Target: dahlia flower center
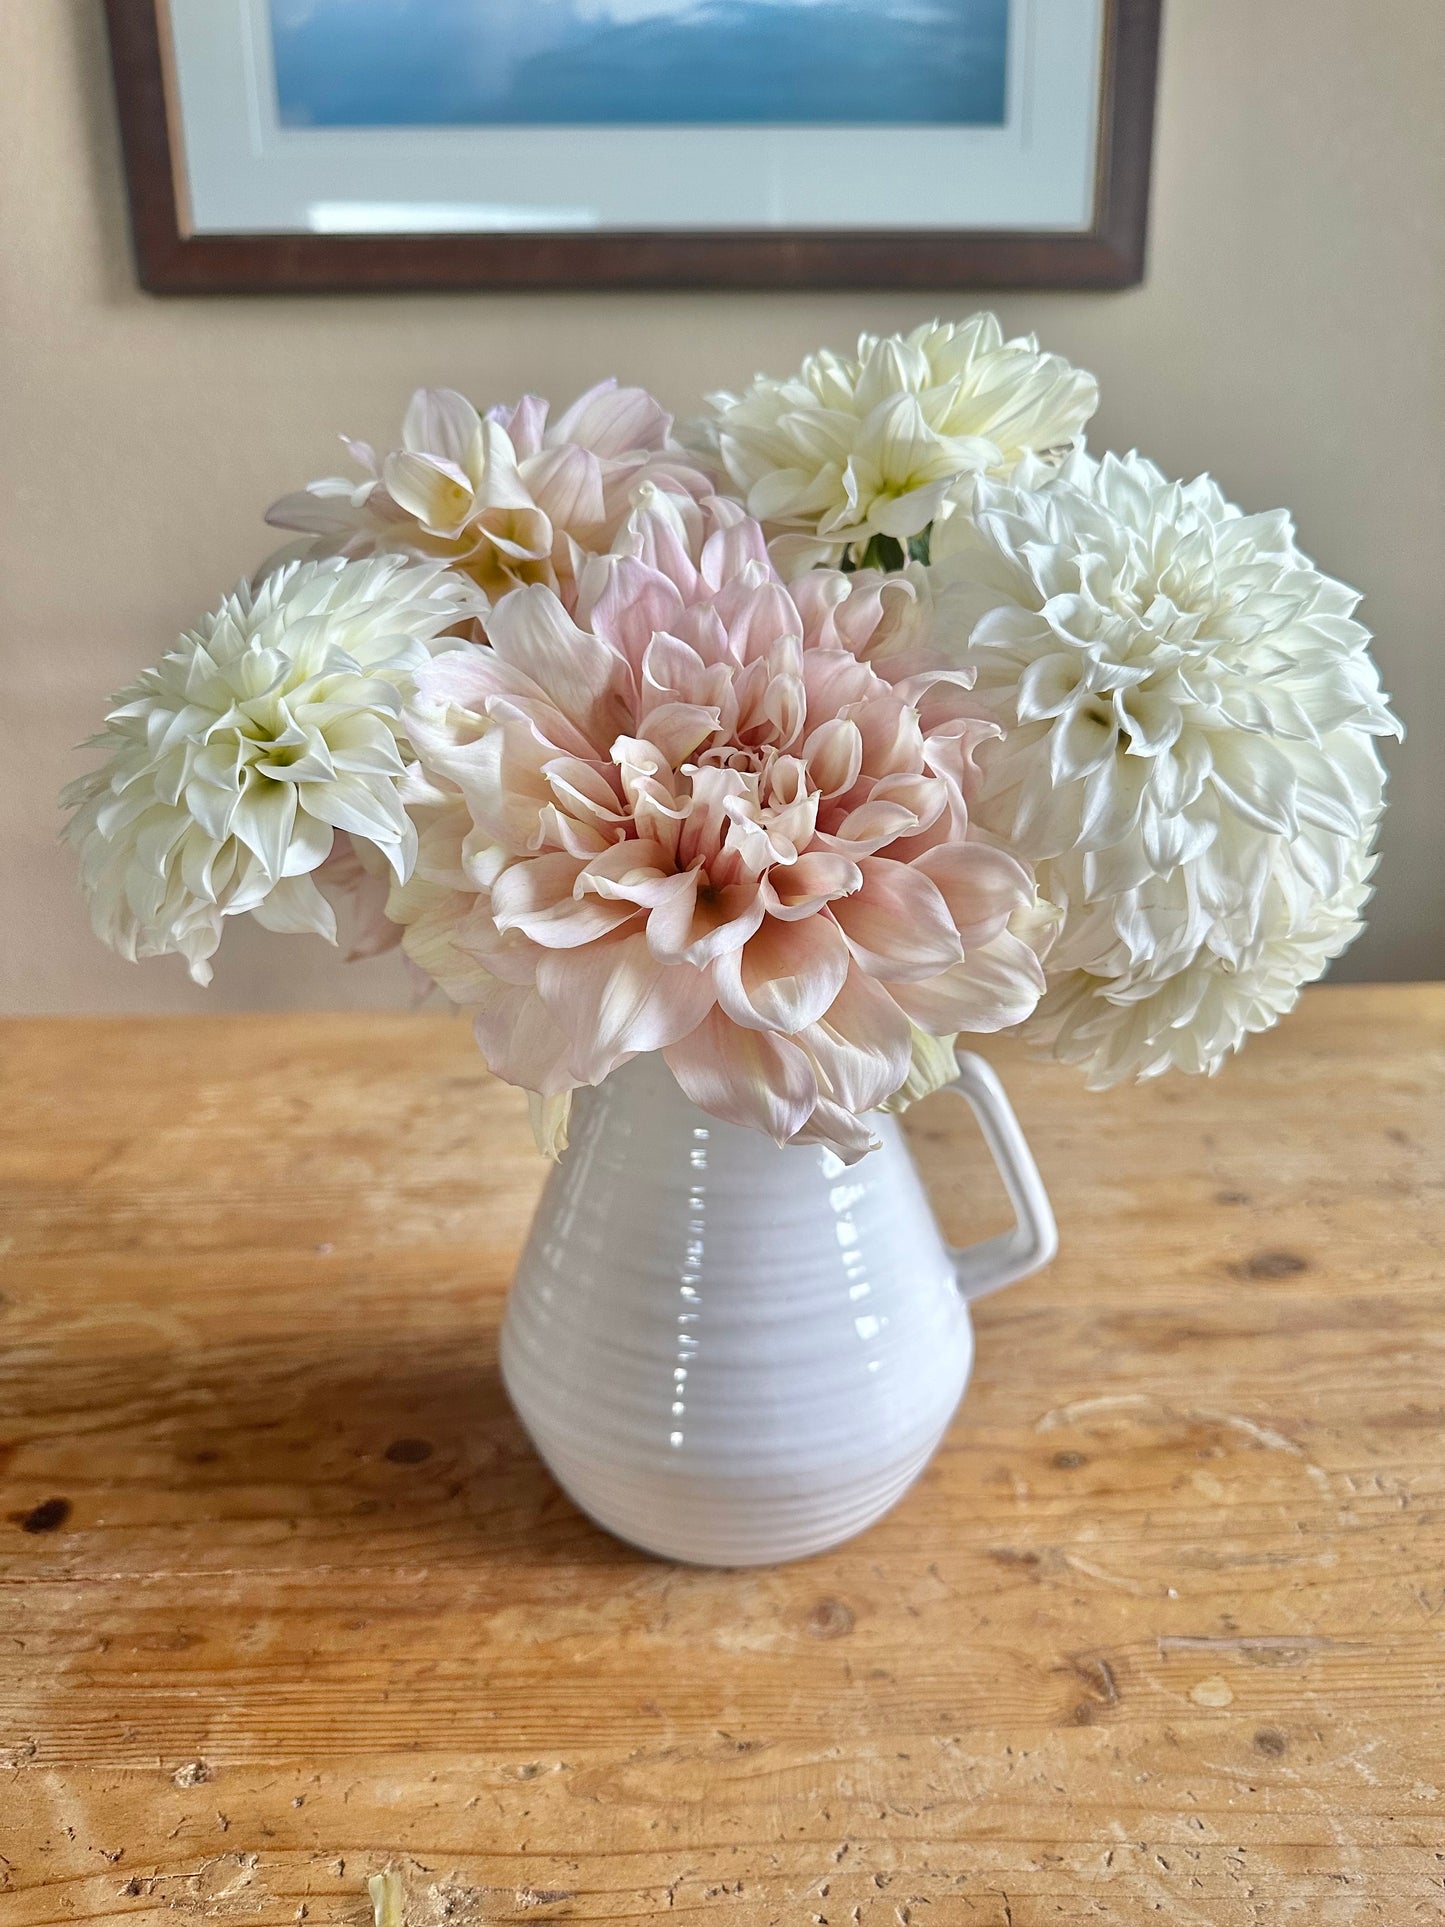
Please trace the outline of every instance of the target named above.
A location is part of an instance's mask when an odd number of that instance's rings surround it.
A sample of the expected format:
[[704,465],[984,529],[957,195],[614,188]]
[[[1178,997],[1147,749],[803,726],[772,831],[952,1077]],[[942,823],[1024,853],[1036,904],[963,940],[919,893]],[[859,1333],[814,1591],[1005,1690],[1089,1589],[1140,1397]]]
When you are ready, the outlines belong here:
[[732,770],[746,778],[755,780],[759,791],[765,790],[779,754],[776,746],[769,744],[757,746],[735,743],[715,745],[701,752],[697,758],[698,766]]

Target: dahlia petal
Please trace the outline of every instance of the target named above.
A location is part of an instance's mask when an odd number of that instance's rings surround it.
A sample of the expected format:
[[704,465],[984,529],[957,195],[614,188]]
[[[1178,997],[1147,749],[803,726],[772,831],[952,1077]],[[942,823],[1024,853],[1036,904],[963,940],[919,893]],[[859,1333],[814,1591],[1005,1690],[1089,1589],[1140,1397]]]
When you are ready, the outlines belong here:
[[846,1165],[852,1165],[880,1145],[880,1137],[865,1117],[854,1115],[842,1106],[825,1098],[820,1098],[805,1124],[795,1135],[792,1142],[799,1144],[819,1144],[829,1149]]
[[908,1077],[912,1054],[913,1026],[888,991],[854,966],[824,1016],[796,1034],[817,1069],[821,1087],[833,1103],[856,1115],[878,1107],[898,1090]]
[[477,475],[477,500],[480,507],[536,512],[534,502],[521,480],[517,466],[516,451],[505,429],[495,420],[483,419],[480,426],[481,458],[468,464],[469,472]]
[[685,763],[719,732],[720,714],[717,708],[682,702],[666,702],[646,711],[639,724],[647,740],[659,750],[667,763],[675,768]]
[[694,529],[700,530],[701,519],[694,503],[645,483],[634,490],[637,506],[626,527],[635,545],[631,551],[640,563],[664,576],[684,597],[692,598],[703,581],[692,558]]
[[440,457],[465,473],[474,462],[481,445],[482,421],[475,407],[455,390],[420,388],[413,394],[403,420],[403,439],[406,450]]
[[567,1148],[572,1095],[570,1090],[546,1098],[533,1091],[528,1091],[529,1107],[535,1142],[542,1157],[555,1164]]
[[1034,886],[1028,871],[1010,854],[975,841],[940,844],[917,859],[913,867],[931,879],[940,890],[966,951],[989,942],[1005,927],[1011,914],[1033,902]]
[[[302,808],[293,819],[290,842],[283,858],[283,875],[287,877],[299,876],[313,871],[329,857],[334,845],[336,833],[331,825],[314,817]],[[363,836],[359,841],[361,849],[377,848]]]
[[573,403],[552,427],[547,440],[556,443],[575,442],[602,457],[618,457],[632,451],[663,448],[672,429],[672,417],[653,396],[639,387],[620,387],[612,377],[589,389]]
[[510,985],[486,977],[478,983],[472,996],[474,1032],[487,1067],[503,1081],[529,1089],[546,1098],[573,1088],[577,1081],[568,1070],[572,1040],[552,1016],[534,988]]
[[[715,529],[703,545],[699,566],[703,580],[715,588],[745,580],[750,567],[760,572],[765,585],[771,569],[765,538],[757,522],[739,516],[738,520]],[[771,622],[783,613],[782,602],[767,596],[759,606],[757,620],[763,633],[767,633]],[[719,502],[718,507],[725,510],[726,504]]]
[[617,782],[611,771],[595,762],[573,757],[558,757],[541,764],[541,774],[560,803],[571,812],[585,816],[611,829],[625,823],[626,813]]
[[431,533],[457,538],[475,510],[475,492],[469,477],[454,464],[404,450],[388,455],[383,470],[386,490],[394,501]]
[[819,1100],[817,1078],[807,1057],[794,1041],[765,1031],[740,1029],[716,1008],[697,1027],[664,1051],[664,1058],[685,1095],[712,1116],[765,1133],[781,1144],[794,1137],[807,1121]]
[[334,911],[308,874],[284,878],[252,911],[255,921],[270,930],[285,934],[315,933],[332,943],[336,942],[337,929]]
[[[318,820],[384,846],[414,842],[415,831],[390,784],[370,781],[338,773],[330,782],[301,784],[294,791],[290,785],[270,786],[297,795],[302,809]],[[241,811],[237,814],[236,834],[241,835]]]
[[816,1022],[838,997],[850,970],[848,946],[829,916],[819,915],[790,923],[766,918],[743,947],[722,953],[713,964],[713,976],[720,1006],[739,1025],[793,1034]]
[[893,997],[908,1017],[921,1028],[942,1036],[961,1031],[989,1033],[1012,1027],[1031,1016],[1045,988],[1044,971],[1032,947],[1007,929],[991,942],[968,953],[964,960],[928,981],[890,982]]
[[606,899],[626,902],[649,909],[670,899],[686,888],[687,876],[674,873],[668,853],[658,844],[632,839],[610,845],[588,861],[576,878],[575,891],[596,893]]
[[1228,805],[1254,827],[1291,837],[1298,833],[1296,802],[1298,781],[1292,761],[1276,745],[1254,739],[1221,738],[1213,744],[1212,786]]
[[606,516],[601,467],[595,453],[574,444],[545,451],[526,460],[521,469],[523,483],[548,521],[579,533],[602,525]]
[[353,499],[355,491],[351,483],[339,483],[345,494],[322,493],[323,484],[313,484],[306,490],[290,493],[279,498],[266,509],[264,520],[272,526],[307,533],[327,541],[340,541],[354,534],[357,526],[357,507]]
[[761,899],[769,916],[786,921],[813,916],[826,902],[854,893],[862,887],[862,871],[857,862],[838,854],[815,849],[804,854],[793,864],[774,866],[760,881]]
[[892,843],[915,832],[919,826],[918,817],[905,805],[884,800],[867,802],[848,812],[833,830],[819,833],[819,842],[824,848],[859,859],[865,859]]
[[803,745],[802,756],[821,795],[826,798],[844,795],[852,789],[861,772],[863,753],[863,738],[856,722],[846,717],[835,717],[817,725]]
[[538,584],[515,588],[495,606],[488,621],[488,631],[497,659],[531,679],[590,743],[597,754],[606,757],[622,725],[626,668],[616,652],[598,637],[577,627],[554,592]]
[[640,932],[566,952],[549,952],[537,965],[537,990],[550,1013],[571,1039],[570,1067],[579,1082],[594,1084],[628,1056],[667,1048],[694,1029],[713,1006],[715,993],[707,974],[687,964],[665,965],[658,961]]
[[[927,528],[942,513],[955,483],[955,477],[949,476],[896,496],[881,498],[870,507],[868,520],[870,528],[903,541]],[[983,448],[987,457],[996,459],[997,452],[993,445],[984,443]]]
[[505,562],[537,561],[549,556],[554,544],[554,533],[550,519],[541,509],[529,503],[490,505],[480,508],[475,518],[475,529],[480,542],[490,546]]
[[[294,786],[255,780],[243,790],[232,821],[232,832],[259,860],[269,876],[279,881],[284,873],[286,851],[297,814],[297,792]],[[351,828],[350,822],[336,827]],[[363,834],[367,826],[363,820]]]
[[857,893],[833,902],[830,912],[847,941],[848,949],[865,972],[893,984],[918,982],[934,977],[961,959],[962,945],[940,888],[921,870],[872,855],[861,860],[862,885]]
[[537,454],[543,445],[549,408],[546,400],[529,392],[510,408],[500,404],[486,411],[486,418],[497,422],[506,432],[519,459]]
[[594,893],[575,894],[587,866],[586,862],[558,852],[514,863],[499,875],[491,889],[491,917],[500,933],[516,931],[546,949],[574,949],[610,935],[620,925],[638,913],[634,904],[607,900]]
[[664,894],[649,915],[647,929],[648,944],[661,962],[706,968],[727,953],[740,949],[761,926],[766,912],[756,880],[700,889],[699,872],[694,868],[683,873],[676,891]]
[[578,606],[592,633],[627,662],[636,675],[640,675],[646,651],[656,633],[673,633],[683,614],[683,603],[677,587],[667,574],[627,555],[604,558],[607,575],[585,610]]

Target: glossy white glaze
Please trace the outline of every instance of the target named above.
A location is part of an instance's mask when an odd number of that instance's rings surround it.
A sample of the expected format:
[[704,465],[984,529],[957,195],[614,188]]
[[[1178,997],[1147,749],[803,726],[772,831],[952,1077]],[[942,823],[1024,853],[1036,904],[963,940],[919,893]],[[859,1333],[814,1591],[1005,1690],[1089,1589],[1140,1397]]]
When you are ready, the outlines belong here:
[[1051,1256],[1052,1220],[1022,1140],[1000,1146],[995,1133],[1017,1128],[997,1088],[963,1091],[980,1111],[1028,1229],[958,1255],[945,1247],[896,1122],[877,1118],[882,1147],[851,1168],[820,1147],[778,1147],[756,1133],[717,1121],[686,1101],[659,1058],[639,1058],[575,1100],[570,1150],[550,1175],[510,1297],[502,1341],[502,1372],[515,1407],[556,1478],[585,1512],[622,1538],[669,1558],[723,1566],[778,1562],[816,1552],[861,1530],[890,1507],[925,1466],[957,1406],[969,1374],[974,1346],[965,1299]]

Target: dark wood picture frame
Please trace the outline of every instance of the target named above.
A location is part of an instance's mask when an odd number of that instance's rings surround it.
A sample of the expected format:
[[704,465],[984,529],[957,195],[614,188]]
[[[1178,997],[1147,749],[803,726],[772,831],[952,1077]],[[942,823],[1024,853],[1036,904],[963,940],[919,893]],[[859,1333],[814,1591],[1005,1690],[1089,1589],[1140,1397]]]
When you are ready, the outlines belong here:
[[188,233],[180,213],[178,137],[172,123],[158,0],[106,0],[140,285],[156,293],[334,292],[421,290],[922,288],[1122,288],[1143,279],[1161,0],[1109,0],[1106,17],[1094,217],[1089,230],[1078,232],[891,230],[366,235]]

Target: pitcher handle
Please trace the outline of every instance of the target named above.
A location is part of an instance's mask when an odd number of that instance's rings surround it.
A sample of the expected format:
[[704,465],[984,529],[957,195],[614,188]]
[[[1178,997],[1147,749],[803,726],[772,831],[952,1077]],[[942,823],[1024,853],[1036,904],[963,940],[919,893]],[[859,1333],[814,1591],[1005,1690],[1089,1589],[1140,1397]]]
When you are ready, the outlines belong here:
[[970,1052],[957,1052],[957,1077],[943,1089],[963,1096],[973,1112],[1005,1186],[1016,1220],[1011,1230],[968,1247],[949,1249],[961,1295],[969,1302],[1027,1276],[1050,1261],[1058,1249],[1057,1229],[1050,1202],[1029,1146],[996,1073],[984,1059]]

